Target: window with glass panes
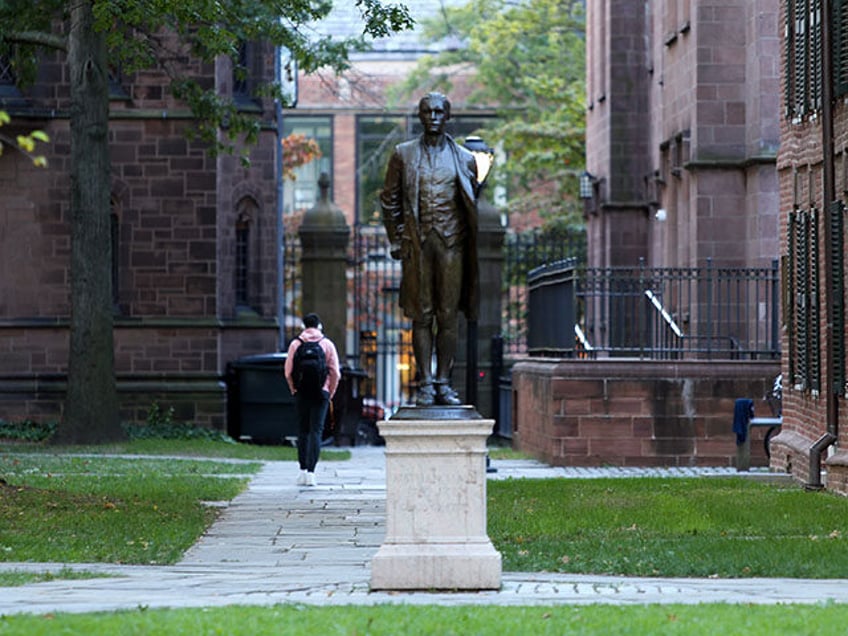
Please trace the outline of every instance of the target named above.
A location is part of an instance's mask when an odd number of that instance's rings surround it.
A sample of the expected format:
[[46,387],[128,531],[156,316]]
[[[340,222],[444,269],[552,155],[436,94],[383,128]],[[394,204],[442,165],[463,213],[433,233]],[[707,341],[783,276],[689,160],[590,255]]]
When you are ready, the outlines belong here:
[[[292,134],[300,134],[317,142],[321,153],[319,158],[295,169],[295,181],[287,180],[284,185],[284,214],[291,214],[295,212],[302,212],[311,208],[315,205],[318,199],[318,181],[322,172],[326,172],[330,177],[331,185],[333,181],[332,167],[333,161],[332,117],[328,116],[300,117],[287,115],[283,121],[283,131],[285,136]],[[332,201],[332,184],[329,195]]]
[[[411,115],[379,116],[360,116],[357,120],[357,204],[356,217],[357,223],[365,225],[380,225],[382,221],[379,200],[379,193],[382,188],[389,159],[394,148],[397,144],[420,135],[422,130],[417,114]],[[480,133],[490,118],[476,116],[472,117],[454,114],[447,125],[447,132],[461,144],[468,135],[477,134],[485,138],[485,133]]]

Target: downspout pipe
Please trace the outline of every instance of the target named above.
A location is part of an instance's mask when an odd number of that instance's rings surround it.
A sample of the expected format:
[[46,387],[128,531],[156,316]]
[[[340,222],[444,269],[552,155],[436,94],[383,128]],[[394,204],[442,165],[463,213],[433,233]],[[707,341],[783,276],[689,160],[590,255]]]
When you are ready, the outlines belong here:
[[810,448],[809,455],[809,471],[808,482],[805,486],[805,490],[812,491],[818,491],[824,488],[821,478],[821,459],[822,455],[827,448],[837,441],[837,437],[829,432],[825,432]]

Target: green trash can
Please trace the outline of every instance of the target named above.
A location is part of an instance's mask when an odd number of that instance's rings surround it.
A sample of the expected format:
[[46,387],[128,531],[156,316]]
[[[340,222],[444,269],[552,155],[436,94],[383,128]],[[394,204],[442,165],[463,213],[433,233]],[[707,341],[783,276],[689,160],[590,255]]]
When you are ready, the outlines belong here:
[[287,353],[270,353],[244,357],[227,364],[226,371],[227,403],[227,434],[235,440],[260,444],[282,444],[296,440],[298,428],[294,400],[284,376],[284,368]]

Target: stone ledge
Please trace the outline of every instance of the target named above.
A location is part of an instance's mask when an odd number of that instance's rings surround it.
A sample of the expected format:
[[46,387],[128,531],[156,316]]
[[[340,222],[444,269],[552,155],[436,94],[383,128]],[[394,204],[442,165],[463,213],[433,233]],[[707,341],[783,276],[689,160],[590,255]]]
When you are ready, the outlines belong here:
[[848,451],[838,451],[824,462],[827,467],[848,467]]
[[782,430],[779,434],[771,439],[770,443],[773,448],[782,446],[804,457],[809,457],[810,448],[815,440],[811,440],[794,431]]

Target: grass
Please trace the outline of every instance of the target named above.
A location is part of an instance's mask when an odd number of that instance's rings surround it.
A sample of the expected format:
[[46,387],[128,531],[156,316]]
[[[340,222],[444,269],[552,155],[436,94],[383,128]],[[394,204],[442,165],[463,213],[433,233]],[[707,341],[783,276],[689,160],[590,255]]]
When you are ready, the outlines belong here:
[[195,636],[218,634],[259,636],[285,634],[360,635],[378,636],[403,634],[408,635],[530,635],[579,636],[593,634],[616,635],[755,636],[796,636],[833,633],[848,622],[848,605],[814,605],[751,606],[734,605],[563,606],[549,607],[447,607],[402,605],[366,607],[307,607],[295,605],[262,608],[244,607],[211,608],[199,610],[138,610],[114,613],[27,615],[0,617],[0,635],[45,636],[55,634],[159,634]]
[[45,570],[38,572],[34,572],[18,570],[6,571],[0,571],[0,587],[10,587],[57,580],[81,580],[95,578],[102,578],[109,575],[99,573],[90,572],[83,570],[75,570],[68,568],[61,568],[57,571]]
[[509,447],[494,446],[490,446],[487,451],[490,459],[497,460],[521,460],[534,459],[531,455],[521,451],[515,450]]
[[192,459],[155,458],[135,459],[116,457],[69,456],[52,454],[30,455],[0,455],[0,494],[0,561],[59,562],[97,562],[139,564],[174,564],[217,517],[217,510],[203,503],[231,499],[245,488],[250,474],[260,469],[260,462],[238,463]]
[[[843,524],[848,515],[848,499],[824,492],[806,492],[793,485],[788,487],[738,478],[633,478],[581,480],[554,479],[492,481],[488,487],[488,532],[496,548],[503,554],[505,571],[541,571],[651,576],[678,576],[848,578],[848,536]],[[294,449],[202,441],[140,440],[120,446],[121,452],[139,455],[104,456],[82,447],[83,455],[50,452],[0,454],[0,490],[0,561],[125,563],[129,564],[174,563],[216,517],[218,512],[203,502],[229,500],[244,488],[247,480],[262,465],[256,459],[287,457]]]
[[848,517],[848,499],[826,492],[806,492],[794,485],[786,487],[738,478],[642,478],[634,479],[562,480],[509,480],[490,483],[488,507],[489,536],[503,556],[505,571],[542,571],[650,576],[671,576],[838,578],[848,577],[848,537],[845,522]]
[[[842,530],[848,514],[848,498],[737,478],[668,479],[664,478],[577,480],[512,480],[489,482],[489,535],[504,557],[504,569],[665,576],[715,576],[848,577],[848,546]],[[122,445],[119,452],[137,456],[105,456],[102,449],[74,449],[86,454],[74,455],[47,446],[36,453],[22,452],[24,445],[0,456],[0,552],[0,561],[64,562],[173,563],[215,517],[215,511],[202,503],[233,498],[268,452],[278,459],[293,449],[214,443],[146,441]],[[719,605],[501,607],[444,607],[426,606],[326,607],[285,606],[126,611],[109,613],[0,616],[0,636],[11,634],[267,634],[290,633],[354,634],[490,634],[494,625],[498,634],[660,634],[765,636],[832,633],[833,626],[848,623],[848,605]],[[56,572],[0,574],[0,586],[22,584],[38,580],[96,576],[64,569]]]
[[[233,443],[201,439],[181,440],[168,440],[149,438],[118,443],[92,446],[72,446],[58,447],[37,443],[16,443],[6,449],[16,454],[28,453],[49,454],[92,454],[97,455],[118,454],[141,455],[164,455],[215,458],[245,459],[265,461],[293,461],[297,459],[297,452],[294,447],[281,445],[273,446]],[[350,451],[324,448],[321,453],[321,461],[335,461],[348,460],[351,456]]]

